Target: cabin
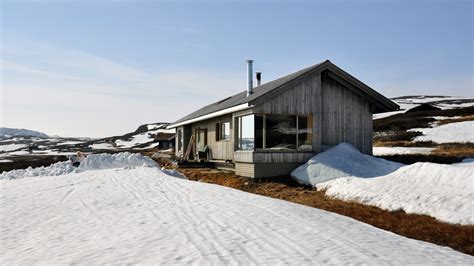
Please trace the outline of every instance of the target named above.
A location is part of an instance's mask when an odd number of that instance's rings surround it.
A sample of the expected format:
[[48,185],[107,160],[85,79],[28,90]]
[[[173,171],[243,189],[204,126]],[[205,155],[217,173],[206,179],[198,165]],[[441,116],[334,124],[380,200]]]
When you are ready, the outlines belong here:
[[261,73],[256,72],[257,86],[253,87],[253,70],[252,60],[247,60],[247,90],[206,106],[174,122],[168,128],[176,128],[176,140],[175,149],[176,155],[184,160],[208,160],[212,162],[227,162],[232,164],[237,175],[257,178],[287,175],[298,166],[308,161],[311,157],[329,147],[345,142],[352,144],[365,154],[372,154],[372,114],[398,110],[399,106],[349,74],[328,60],[261,85]]

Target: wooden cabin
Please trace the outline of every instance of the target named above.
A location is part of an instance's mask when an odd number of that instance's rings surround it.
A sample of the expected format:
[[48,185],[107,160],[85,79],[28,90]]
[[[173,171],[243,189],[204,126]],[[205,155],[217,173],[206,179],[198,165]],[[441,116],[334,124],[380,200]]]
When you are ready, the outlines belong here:
[[260,85],[259,74],[257,74],[257,86],[253,88],[253,78],[252,61],[248,59],[248,86],[247,90],[206,106],[172,123],[168,128],[176,128],[176,156],[186,159],[195,158],[199,151],[206,151],[207,159],[212,161],[233,162],[236,174],[249,177],[269,177],[289,174],[295,168],[326,148],[342,142],[350,143],[364,153],[372,155],[372,114],[398,110],[399,106],[338,67],[328,60],[267,83]]

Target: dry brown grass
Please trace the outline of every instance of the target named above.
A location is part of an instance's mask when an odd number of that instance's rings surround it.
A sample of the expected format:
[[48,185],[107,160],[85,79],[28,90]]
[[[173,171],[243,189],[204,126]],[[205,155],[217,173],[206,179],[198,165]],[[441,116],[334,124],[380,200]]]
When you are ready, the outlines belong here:
[[433,147],[437,145],[436,143],[429,141],[422,141],[418,142],[408,141],[389,141],[374,139],[373,142],[373,146],[376,147]]
[[458,118],[448,119],[440,120],[436,123],[439,125],[443,125],[453,123],[469,121],[474,121],[474,115],[468,115],[470,116],[465,116]]
[[388,231],[411,238],[450,247],[454,249],[467,254],[474,255],[474,226],[464,226],[445,223],[438,221],[431,217],[423,215],[409,214],[402,211],[391,212],[374,207],[352,202],[347,202],[327,197],[324,193],[313,188],[299,185],[289,177],[284,177],[262,180],[258,180],[239,177],[233,174],[210,169],[178,169],[191,180],[217,184],[248,192],[289,201],[333,212],[350,217]]
[[444,144],[437,147],[432,153],[432,154],[437,155],[451,157],[474,157],[474,143],[453,143],[451,144]]

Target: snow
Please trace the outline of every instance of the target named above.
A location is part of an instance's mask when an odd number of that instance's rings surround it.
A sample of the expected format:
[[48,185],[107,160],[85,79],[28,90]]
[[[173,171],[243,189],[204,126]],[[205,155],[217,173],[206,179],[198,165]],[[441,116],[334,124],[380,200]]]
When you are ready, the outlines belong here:
[[399,155],[418,154],[429,154],[436,148],[420,147],[373,147],[373,154],[374,156],[393,155]]
[[60,145],[74,145],[83,143],[83,141],[68,141],[64,142],[61,142]]
[[25,148],[28,146],[24,144],[8,144],[6,145],[0,145],[0,152],[7,152],[16,150],[20,149]]
[[195,264],[199,265],[242,264],[338,264],[474,264],[474,258],[448,248],[403,237],[337,214],[289,202],[248,193],[220,186],[171,177],[155,167],[139,167],[131,169],[116,169],[94,170],[60,176],[34,177],[8,181],[0,179],[0,236],[0,264],[45,264]]
[[315,185],[319,189],[324,189],[327,195],[344,200],[351,200],[393,211],[398,210],[403,210],[408,213],[426,214],[439,220],[451,223],[474,224],[474,163],[464,163],[460,166],[456,165],[445,165],[430,163],[417,163],[399,169],[391,174],[374,178],[366,179],[350,176]]
[[0,159],[0,163],[9,163],[14,161],[7,159]]
[[291,173],[292,178],[303,184],[313,185],[333,179],[346,176],[371,177],[384,175],[394,171],[404,165],[397,163],[363,154],[358,151],[355,147],[347,143],[342,143],[324,152],[318,154],[311,158],[307,163],[300,166]]
[[474,142],[474,121],[465,121],[463,122],[459,122],[447,124],[430,128],[416,128],[408,130],[410,131],[419,131],[424,134],[413,139],[416,141],[432,141],[438,143],[451,143],[456,142],[461,143],[470,142]]
[[348,201],[357,201],[361,203],[376,206],[390,211],[403,210],[408,213],[425,214],[449,223],[474,224],[474,163],[471,159],[467,159],[460,164],[450,165],[445,165],[429,163],[418,163],[408,166],[362,154],[352,146],[346,143],[342,143],[335,147],[319,154],[310,159],[307,164],[302,165],[292,172],[292,177],[301,183],[312,185],[325,191],[326,195]]
[[112,145],[113,144],[107,143],[95,143],[91,145],[88,146],[92,149],[115,149],[117,148]]
[[0,173],[0,180],[5,179],[7,180],[38,176],[56,176],[71,173],[75,173],[93,170],[127,167],[129,168],[143,166],[151,167],[156,166],[156,163],[148,157],[143,156],[139,154],[133,154],[126,152],[113,154],[91,154],[86,157],[77,168],[73,167],[69,161],[58,162],[46,167],[31,168],[14,170],[7,172]]
[[143,144],[145,143],[152,142],[154,138],[152,136],[151,137],[149,133],[152,133],[152,131],[150,131],[133,136],[130,141],[119,140],[121,139],[116,140],[116,144],[121,147],[126,148],[131,148],[137,145]]
[[383,113],[373,114],[373,119],[376,120],[374,119],[379,119],[387,117],[398,114],[403,113],[406,111],[404,110],[402,111],[385,112]]

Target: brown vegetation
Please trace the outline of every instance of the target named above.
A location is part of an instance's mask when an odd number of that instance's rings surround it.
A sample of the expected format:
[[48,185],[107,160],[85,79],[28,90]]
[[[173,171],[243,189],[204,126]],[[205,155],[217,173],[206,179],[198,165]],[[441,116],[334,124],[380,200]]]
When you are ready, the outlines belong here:
[[441,120],[436,123],[439,125],[443,125],[453,123],[469,121],[474,121],[474,115],[471,115],[462,117],[458,118],[448,119]]
[[474,143],[450,143],[446,144],[443,144],[438,146],[432,153],[432,154],[447,157],[474,157]]
[[314,188],[306,186],[301,186],[289,177],[285,177],[266,179],[252,179],[239,177],[231,173],[226,173],[212,169],[178,169],[191,180],[217,184],[248,192],[289,201],[325,210],[341,214],[372,225],[376,227],[402,235],[411,238],[450,247],[457,250],[474,256],[474,226],[464,226],[445,223],[438,221],[431,217],[423,215],[409,214],[402,211],[390,212],[375,207],[364,205],[354,202],[347,202],[327,197],[322,191],[318,191]]
[[67,156],[58,156],[50,155],[38,156],[36,155],[26,156],[11,156],[6,159],[11,160],[11,162],[0,163],[0,174],[4,171],[9,171],[17,169],[25,169],[29,167],[33,167],[34,168],[44,166],[48,166],[54,163],[67,160]]

